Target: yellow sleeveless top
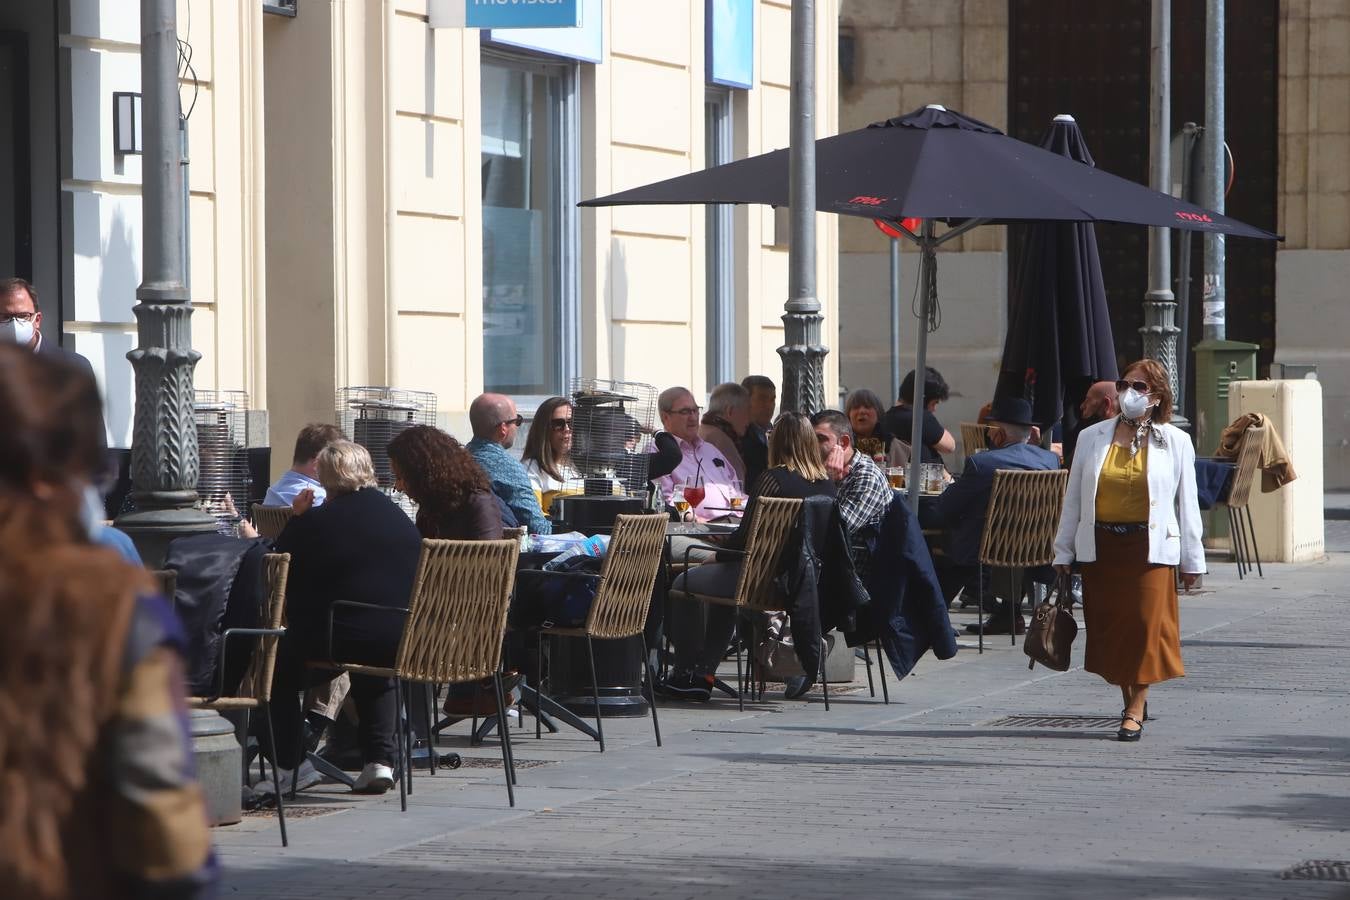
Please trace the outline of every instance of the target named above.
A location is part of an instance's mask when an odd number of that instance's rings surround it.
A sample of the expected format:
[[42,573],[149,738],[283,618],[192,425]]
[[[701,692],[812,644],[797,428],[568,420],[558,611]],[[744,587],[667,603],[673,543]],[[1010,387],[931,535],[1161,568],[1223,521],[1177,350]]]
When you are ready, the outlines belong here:
[[1149,516],[1149,494],[1147,480],[1147,443],[1132,456],[1129,449],[1112,444],[1100,474],[1096,498],[1096,520],[1105,523],[1147,523]]

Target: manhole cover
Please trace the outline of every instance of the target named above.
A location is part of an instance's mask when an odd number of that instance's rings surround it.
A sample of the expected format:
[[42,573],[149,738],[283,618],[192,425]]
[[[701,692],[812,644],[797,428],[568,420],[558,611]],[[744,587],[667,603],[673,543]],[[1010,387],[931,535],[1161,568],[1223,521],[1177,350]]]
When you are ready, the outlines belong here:
[[1294,879],[1345,882],[1350,882],[1350,861],[1340,860],[1308,860],[1291,867],[1283,871],[1280,877],[1284,879]]
[[[285,814],[288,819],[295,818],[311,818],[349,810],[352,806],[319,806],[291,805],[287,804]],[[275,807],[269,807],[245,811],[243,816],[262,818],[276,818],[277,814]]]
[[[500,758],[484,757],[462,757],[462,768],[501,768],[503,764]],[[535,768],[555,764],[557,761],[545,760],[522,760],[518,759],[513,763],[517,769],[524,769]]]
[[1011,715],[987,723],[988,727],[1077,729],[1088,730],[1117,729],[1121,720],[1117,717],[1048,715]]

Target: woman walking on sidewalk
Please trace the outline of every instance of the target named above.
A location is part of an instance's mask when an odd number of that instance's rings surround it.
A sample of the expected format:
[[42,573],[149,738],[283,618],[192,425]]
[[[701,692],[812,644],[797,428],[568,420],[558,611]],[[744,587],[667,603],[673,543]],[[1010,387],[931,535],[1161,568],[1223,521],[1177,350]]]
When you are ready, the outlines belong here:
[[1165,371],[1158,362],[1147,358],[1129,366],[1117,386],[1121,414],[1080,433],[1055,544],[1055,568],[1065,574],[1075,560],[1082,564],[1084,615],[1087,631],[1085,669],[1120,687],[1124,706],[1117,736],[1120,741],[1139,741],[1146,720],[1149,685],[1185,675],[1181,657],[1175,568],[1180,568],[1182,584],[1188,589],[1205,569],[1194,469],[1195,451],[1188,435],[1169,424],[1173,397]]

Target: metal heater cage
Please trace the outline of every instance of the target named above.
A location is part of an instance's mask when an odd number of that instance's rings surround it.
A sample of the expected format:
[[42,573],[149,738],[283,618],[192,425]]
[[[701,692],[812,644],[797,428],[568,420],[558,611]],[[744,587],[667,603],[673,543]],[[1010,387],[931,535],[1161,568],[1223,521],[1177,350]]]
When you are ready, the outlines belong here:
[[404,430],[415,425],[436,425],[436,397],[434,393],[378,386],[358,386],[339,389],[336,396],[336,419],[346,434],[370,453],[379,487],[413,518],[417,507],[407,496],[396,490],[387,450],[389,442]]
[[573,406],[572,429],[573,433],[572,464],[584,479],[584,492],[589,495],[621,495],[645,497],[648,483],[649,457],[656,414],[658,392],[654,386],[636,382],[589,378],[577,378],[571,383],[570,396]]
[[229,390],[195,390],[194,395],[194,416],[200,463],[196,487],[201,508],[217,520],[217,532],[234,535],[239,519],[239,505],[247,505],[251,484],[247,452],[247,415],[249,411],[249,399],[246,392]]

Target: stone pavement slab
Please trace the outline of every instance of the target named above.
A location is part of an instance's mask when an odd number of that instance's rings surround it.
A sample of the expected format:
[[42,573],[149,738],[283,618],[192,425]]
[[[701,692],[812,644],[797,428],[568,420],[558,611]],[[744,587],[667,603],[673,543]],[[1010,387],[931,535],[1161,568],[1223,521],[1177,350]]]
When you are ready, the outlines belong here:
[[[1110,727],[1032,727],[1009,716],[1114,717],[1120,706],[1118,691],[1076,667],[1065,673],[1028,670],[1020,650],[995,637],[982,655],[967,647],[948,663],[926,657],[914,675],[891,687],[891,705],[869,697],[865,686],[824,705],[769,699],[738,712],[734,702],[661,706],[664,747],[656,748],[646,719],[606,722],[607,752],[568,731],[535,742],[532,727],[514,732],[517,758],[541,764],[518,770],[517,809],[508,809],[499,766],[417,775],[407,814],[399,813],[397,795],[359,799],[328,785],[302,795],[302,806],[334,805],[343,811],[288,821],[292,847],[280,849],[273,820],[255,818],[215,834],[226,869],[226,896],[314,898],[484,896],[697,898],[720,897],[1350,897],[1350,882],[1283,879],[1279,874],[1306,860],[1350,860],[1350,683],[1345,676],[1350,555],[1335,552],[1325,563],[1267,567],[1267,578],[1238,581],[1230,563],[1213,562],[1204,592],[1182,598],[1183,652],[1188,677],[1155,688],[1143,741],[1120,745]],[[498,753],[493,742],[459,752],[487,759]]]

